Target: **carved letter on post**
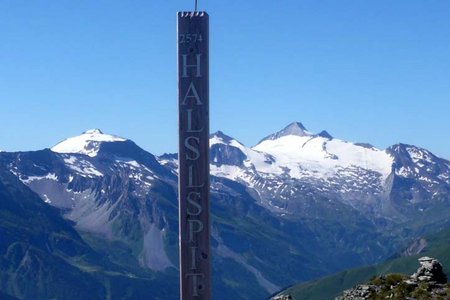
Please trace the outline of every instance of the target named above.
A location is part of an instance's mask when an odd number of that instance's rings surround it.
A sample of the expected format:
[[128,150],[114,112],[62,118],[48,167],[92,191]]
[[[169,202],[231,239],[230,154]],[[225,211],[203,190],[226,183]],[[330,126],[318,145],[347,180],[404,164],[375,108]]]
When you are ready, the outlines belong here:
[[204,12],[178,12],[178,96],[179,118],[179,224],[180,262],[180,296],[182,300],[211,300],[211,270],[209,208],[209,79],[209,15]]

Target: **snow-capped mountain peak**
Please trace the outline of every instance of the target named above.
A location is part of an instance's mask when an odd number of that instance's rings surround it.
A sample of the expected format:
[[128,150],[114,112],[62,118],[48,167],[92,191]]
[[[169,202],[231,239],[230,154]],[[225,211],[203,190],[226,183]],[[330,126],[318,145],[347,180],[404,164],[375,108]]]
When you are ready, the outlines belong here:
[[260,143],[267,140],[275,140],[281,137],[291,135],[303,137],[304,136],[313,136],[314,134],[306,129],[302,123],[298,122],[295,122],[291,123],[283,129],[277,132],[266,137],[260,141]]
[[220,143],[229,144],[236,140],[233,138],[227,135],[221,131],[218,131],[210,135],[210,144]]
[[218,131],[210,135],[210,149],[211,159],[213,164],[238,165],[242,165],[247,158],[247,148],[243,144],[239,142],[235,139],[227,135],[220,131]]
[[84,132],[80,135],[66,139],[52,147],[51,150],[58,153],[75,153],[87,155],[93,157],[97,155],[101,143],[106,142],[123,142],[127,140],[125,139],[114,135],[104,134],[100,129],[92,129]]
[[81,134],[87,134],[98,135],[102,135],[104,134],[101,130],[96,128],[97,129],[91,129],[84,132]]

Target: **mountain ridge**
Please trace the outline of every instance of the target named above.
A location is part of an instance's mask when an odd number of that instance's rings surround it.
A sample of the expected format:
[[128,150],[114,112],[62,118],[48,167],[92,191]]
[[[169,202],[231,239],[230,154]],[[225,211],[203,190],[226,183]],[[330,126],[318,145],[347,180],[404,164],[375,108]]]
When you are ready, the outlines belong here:
[[[214,288],[227,292],[218,299],[256,299],[268,296],[278,287],[332,273],[349,267],[376,262],[387,258],[422,230],[431,231],[448,223],[449,203],[448,163],[418,147],[393,147],[392,156],[385,151],[344,141],[323,135],[302,135],[298,130],[295,135],[289,134],[266,140],[254,147],[248,147],[220,131],[210,136],[212,242],[215,278]],[[62,216],[74,224],[74,228],[84,237],[94,249],[114,258],[114,262],[120,265],[131,265],[154,273],[156,279],[169,274],[170,280],[176,281],[177,251],[177,154],[156,156],[146,151],[129,139],[109,140],[109,135],[93,141],[83,137],[73,153],[58,153],[48,149],[31,152],[0,152],[0,167],[11,172],[46,203],[61,209]],[[88,131],[88,135],[105,135],[99,131]]]

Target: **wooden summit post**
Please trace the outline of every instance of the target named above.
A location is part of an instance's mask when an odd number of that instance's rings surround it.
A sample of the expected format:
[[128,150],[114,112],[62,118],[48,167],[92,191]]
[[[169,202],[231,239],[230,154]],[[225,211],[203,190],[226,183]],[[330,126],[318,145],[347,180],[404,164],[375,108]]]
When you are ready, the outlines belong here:
[[179,224],[180,274],[180,299],[185,300],[196,299],[211,300],[211,270],[209,208],[209,60],[209,17],[207,12],[178,12],[178,90],[179,124]]

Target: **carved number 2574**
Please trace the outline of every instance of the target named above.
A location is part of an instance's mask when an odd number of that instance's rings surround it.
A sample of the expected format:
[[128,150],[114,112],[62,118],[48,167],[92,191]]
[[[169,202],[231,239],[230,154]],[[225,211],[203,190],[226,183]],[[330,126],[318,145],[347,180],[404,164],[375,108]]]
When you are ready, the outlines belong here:
[[180,41],[179,39],[180,44],[189,43],[194,42],[192,43],[201,42],[203,41],[202,35],[200,34],[180,34]]

